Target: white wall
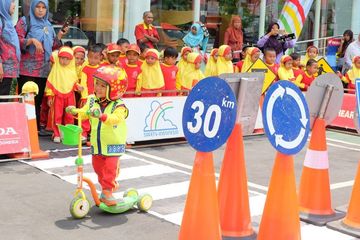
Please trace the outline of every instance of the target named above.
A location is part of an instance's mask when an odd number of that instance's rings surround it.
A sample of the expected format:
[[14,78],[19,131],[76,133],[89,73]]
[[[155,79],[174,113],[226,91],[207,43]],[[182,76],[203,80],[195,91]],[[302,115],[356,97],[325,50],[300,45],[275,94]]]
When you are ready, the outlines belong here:
[[141,22],[143,21],[143,13],[150,10],[150,0],[126,0],[125,17],[125,23],[123,37],[127,39],[132,43],[136,43],[136,40],[134,34],[135,26]]

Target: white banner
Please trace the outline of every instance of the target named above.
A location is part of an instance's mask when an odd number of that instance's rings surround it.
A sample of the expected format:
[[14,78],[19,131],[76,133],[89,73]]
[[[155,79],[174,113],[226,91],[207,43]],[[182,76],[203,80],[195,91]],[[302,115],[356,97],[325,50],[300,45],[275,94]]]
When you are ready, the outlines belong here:
[[127,139],[127,143],[133,143],[139,141],[143,141],[175,138],[184,137],[182,126],[182,111],[187,97],[153,97],[131,98],[124,98],[123,100],[129,111],[129,115],[127,119],[128,134]]

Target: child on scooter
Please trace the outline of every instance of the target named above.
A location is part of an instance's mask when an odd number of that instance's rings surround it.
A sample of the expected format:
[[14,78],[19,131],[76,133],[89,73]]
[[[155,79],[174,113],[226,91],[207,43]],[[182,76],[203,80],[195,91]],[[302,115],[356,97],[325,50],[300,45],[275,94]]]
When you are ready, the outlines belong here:
[[[124,70],[115,66],[105,66],[98,69],[94,74],[95,84],[95,95],[90,95],[87,100],[86,104],[80,109],[76,109],[73,105],[66,110],[75,116],[80,114],[82,119],[90,118],[91,130],[92,134],[90,140],[91,144],[92,160],[93,167],[98,177],[98,182],[100,183],[102,190],[100,197],[100,201],[104,203],[108,206],[113,206],[118,203],[112,194],[119,187],[116,181],[119,171],[119,157],[124,154],[127,134],[127,129],[125,120],[128,115],[128,110],[123,102],[120,98],[125,92],[127,87],[127,78]],[[100,111],[100,114],[95,114]]]

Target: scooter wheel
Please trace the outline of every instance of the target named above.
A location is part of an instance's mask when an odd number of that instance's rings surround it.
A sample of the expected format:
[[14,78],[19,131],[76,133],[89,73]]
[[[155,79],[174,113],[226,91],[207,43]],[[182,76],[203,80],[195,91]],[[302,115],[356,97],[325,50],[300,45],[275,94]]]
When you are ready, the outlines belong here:
[[126,197],[138,197],[138,191],[134,188],[130,188],[126,190],[123,195],[124,199]]
[[70,208],[70,212],[73,218],[80,219],[85,217],[88,213],[90,209],[90,204],[88,200],[80,197],[76,197],[71,201]]
[[152,204],[153,200],[151,195],[147,194],[144,194],[140,196],[138,201],[137,204],[138,209],[142,211],[147,212],[152,206]]

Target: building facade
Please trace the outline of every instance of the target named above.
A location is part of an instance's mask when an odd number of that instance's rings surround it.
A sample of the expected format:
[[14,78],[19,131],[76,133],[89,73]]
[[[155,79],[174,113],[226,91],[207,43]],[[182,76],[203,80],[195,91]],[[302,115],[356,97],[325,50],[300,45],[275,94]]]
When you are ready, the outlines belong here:
[[[62,24],[68,16],[72,16],[74,25],[86,33],[91,42],[113,42],[122,37],[126,38],[135,43],[134,32],[134,26],[142,21],[142,15],[144,11],[150,10],[154,13],[155,23],[165,29],[169,38],[182,37],[181,32],[186,31],[193,21],[203,21],[209,29],[211,36],[211,44],[218,45],[222,43],[223,33],[228,26],[231,15],[240,15],[243,20],[243,27],[247,42],[254,43],[262,36],[269,22],[279,18],[285,0],[158,0],[49,0],[51,21],[55,24]],[[308,15],[302,32],[298,40],[314,39],[340,35],[347,29],[351,29],[357,35],[360,31],[360,18],[356,15],[360,10],[360,0],[314,0],[312,7]],[[28,13],[29,4],[31,0],[17,0],[19,5],[19,13],[14,18],[14,22],[17,17]]]

